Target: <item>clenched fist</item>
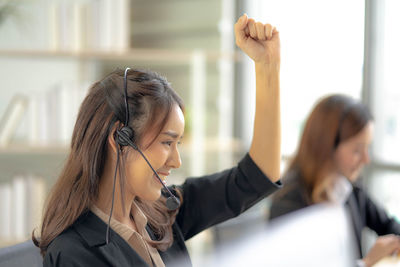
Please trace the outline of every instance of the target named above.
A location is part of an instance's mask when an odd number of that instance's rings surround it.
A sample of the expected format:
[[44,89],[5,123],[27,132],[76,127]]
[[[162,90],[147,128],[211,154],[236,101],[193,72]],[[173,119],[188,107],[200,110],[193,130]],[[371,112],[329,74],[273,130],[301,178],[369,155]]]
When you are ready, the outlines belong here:
[[251,58],[253,59],[256,64],[280,64],[280,42],[279,33],[276,28],[269,24],[264,24],[260,22],[256,22],[253,18],[248,18],[246,13],[239,18],[234,27],[237,46]]

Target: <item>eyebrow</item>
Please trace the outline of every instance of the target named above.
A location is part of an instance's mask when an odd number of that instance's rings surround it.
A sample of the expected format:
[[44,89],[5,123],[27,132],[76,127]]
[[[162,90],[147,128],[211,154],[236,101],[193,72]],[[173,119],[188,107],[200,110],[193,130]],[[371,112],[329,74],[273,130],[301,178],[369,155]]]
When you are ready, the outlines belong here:
[[163,135],[167,135],[175,139],[179,139],[177,138],[182,139],[183,137],[184,136],[179,137],[179,135],[175,132],[171,131],[167,131],[162,133]]

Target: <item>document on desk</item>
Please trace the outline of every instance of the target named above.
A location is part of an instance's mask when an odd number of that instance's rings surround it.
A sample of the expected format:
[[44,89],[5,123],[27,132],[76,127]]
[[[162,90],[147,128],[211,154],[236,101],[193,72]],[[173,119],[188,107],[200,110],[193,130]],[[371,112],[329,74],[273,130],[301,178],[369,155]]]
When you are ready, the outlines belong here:
[[265,231],[249,237],[244,240],[218,248],[210,258],[210,262],[206,266],[220,267],[221,266],[240,267],[244,266],[307,267],[354,267],[356,260],[355,255],[356,247],[353,239],[354,235],[351,226],[350,220],[346,210],[342,206],[336,205],[319,204],[278,218],[267,225]]

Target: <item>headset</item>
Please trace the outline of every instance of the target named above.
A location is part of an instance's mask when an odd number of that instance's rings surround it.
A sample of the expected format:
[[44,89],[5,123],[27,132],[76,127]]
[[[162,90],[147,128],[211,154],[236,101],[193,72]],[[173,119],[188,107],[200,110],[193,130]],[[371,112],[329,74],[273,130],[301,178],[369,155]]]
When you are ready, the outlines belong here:
[[116,182],[117,170],[119,165],[120,149],[125,146],[130,146],[140,154],[149,166],[167,193],[168,197],[166,201],[166,205],[169,210],[176,210],[180,205],[180,201],[170,190],[163,182],[146,157],[136,144],[135,134],[132,128],[128,125],[129,121],[129,108],[127,92],[127,74],[130,69],[129,67],[125,69],[124,76],[124,90],[125,108],[125,112],[126,116],[125,119],[125,123],[121,129],[117,128],[116,133],[115,140],[119,146],[117,149],[117,158],[115,170],[114,174],[113,189],[111,208],[107,227],[106,238],[106,243],[109,244],[110,230],[110,223],[112,215],[114,204],[115,186]]
[[338,124],[338,126],[336,134],[334,141],[334,147],[335,149],[340,145],[338,144],[342,141],[341,138],[342,130],[344,122],[347,117],[353,110],[353,109],[357,104],[356,102],[352,101],[351,102],[346,104],[343,109],[340,116]]

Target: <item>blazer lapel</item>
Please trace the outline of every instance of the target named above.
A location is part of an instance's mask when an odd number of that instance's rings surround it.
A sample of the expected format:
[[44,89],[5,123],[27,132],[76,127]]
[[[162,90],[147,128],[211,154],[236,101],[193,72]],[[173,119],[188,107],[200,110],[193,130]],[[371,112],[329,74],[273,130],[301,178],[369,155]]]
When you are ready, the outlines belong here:
[[98,251],[108,262],[112,266],[148,266],[144,260],[139,256],[125,240],[110,228],[110,240],[108,244],[106,244],[106,237],[107,225],[91,211],[89,211],[80,217],[74,225],[74,228],[87,243],[91,247],[98,250]]
[[135,266],[147,266],[147,264],[137,255],[135,251],[129,248],[121,247],[119,243],[112,240],[109,244],[105,244],[99,247],[98,246],[99,251],[107,260],[111,266],[124,266],[128,267]]
[[349,198],[346,203],[346,204],[349,209],[349,210],[353,224],[354,234],[355,234],[357,245],[358,243],[359,254],[360,258],[362,255],[362,250],[360,245],[361,243],[361,236],[362,230],[364,226],[361,219],[361,215],[359,209],[358,210],[357,200],[355,197],[353,192],[352,192],[349,197]]

